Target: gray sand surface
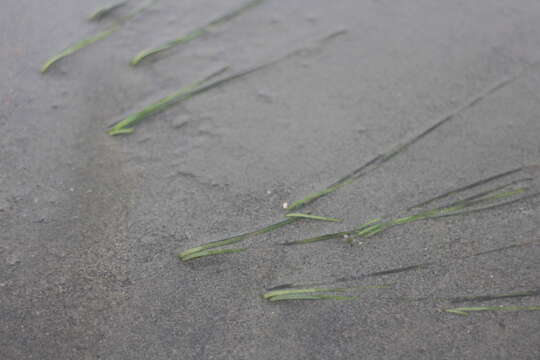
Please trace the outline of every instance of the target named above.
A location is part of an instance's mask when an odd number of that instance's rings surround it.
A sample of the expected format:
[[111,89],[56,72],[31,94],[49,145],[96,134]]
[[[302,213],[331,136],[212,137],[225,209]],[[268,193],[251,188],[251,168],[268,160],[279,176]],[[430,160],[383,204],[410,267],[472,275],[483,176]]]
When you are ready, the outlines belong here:
[[[400,302],[399,297],[436,297],[508,292],[540,288],[540,246],[534,245],[461,260],[455,258],[520,242],[540,241],[540,197],[473,215],[399,226],[354,247],[337,240],[301,247],[281,247],[276,244],[349,228],[374,217],[405,207],[449,189],[522,165],[540,163],[540,2],[533,0],[470,1],[396,0],[270,0],[195,41],[132,69],[126,64],[138,51],[183,33],[243,3],[243,0],[163,1],[110,37],[59,62],[44,76],[38,71],[43,62],[67,45],[104,27],[110,20],[92,24],[85,19],[103,0],[2,0],[0,20],[0,360],[31,359],[540,359],[540,312],[478,313],[466,317],[440,312],[441,305],[434,301]],[[249,252],[182,263],[175,255],[181,250],[281,220],[283,202],[296,200],[324,187],[390,147],[414,135],[499,82],[515,77],[514,81],[492,93],[377,170],[306,208],[314,213],[344,218],[344,224],[301,221],[275,232],[246,241]],[[305,46],[310,48],[259,71],[198,96],[138,125],[133,135],[113,138],[104,132],[114,120],[227,64],[236,72]],[[367,290],[355,301],[337,301],[269,303],[260,298],[265,289],[283,283],[326,280],[426,262],[436,261],[442,265],[355,283],[359,285],[393,283],[393,288]],[[540,297],[484,303],[488,305],[540,305]],[[343,28],[347,33],[319,44],[314,41]]]

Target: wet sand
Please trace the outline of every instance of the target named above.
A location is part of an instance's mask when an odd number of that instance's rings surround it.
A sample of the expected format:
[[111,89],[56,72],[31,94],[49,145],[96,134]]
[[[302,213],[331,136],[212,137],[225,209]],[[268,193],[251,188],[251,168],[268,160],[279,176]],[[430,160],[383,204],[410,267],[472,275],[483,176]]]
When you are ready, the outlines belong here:
[[[537,359],[540,355],[540,312],[482,313],[463,317],[442,312],[434,301],[404,302],[399,297],[436,297],[499,293],[540,288],[540,246],[534,245],[462,260],[455,258],[520,242],[540,241],[540,198],[469,216],[420,222],[393,229],[354,247],[338,240],[289,249],[276,244],[349,228],[381,214],[410,205],[447,190],[522,165],[540,163],[540,4],[535,1],[356,1],[267,1],[201,38],[133,68],[127,63],[138,51],[180,35],[243,3],[239,0],[215,1],[162,1],[111,36],[55,64],[45,76],[39,73],[40,66],[65,46],[104,27],[110,22],[88,23],[87,16],[104,2],[4,0],[0,19],[0,359],[10,359]],[[245,242],[249,252],[182,263],[176,256],[178,251],[281,220],[283,202],[297,200],[326,186],[390,147],[407,139],[501,81],[515,79],[457,115],[451,121],[369,175],[312,204],[305,210],[345,219],[337,224],[303,221]],[[260,297],[266,288],[289,282],[321,281],[432,261],[443,264],[426,270],[396,274],[359,284],[394,283],[393,289],[368,289],[356,301],[291,302],[271,305]],[[310,47],[283,61],[195,97],[137,126],[134,135],[112,138],[104,132],[113,121],[227,64],[237,72],[306,46]],[[521,298],[487,304],[539,305],[539,298]],[[315,40],[344,28],[346,34],[315,45]]]

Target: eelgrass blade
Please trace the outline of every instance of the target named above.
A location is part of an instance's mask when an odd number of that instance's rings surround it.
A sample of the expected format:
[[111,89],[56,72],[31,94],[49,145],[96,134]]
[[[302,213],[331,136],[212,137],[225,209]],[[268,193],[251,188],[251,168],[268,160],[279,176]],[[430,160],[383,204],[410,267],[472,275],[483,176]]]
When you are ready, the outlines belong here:
[[411,210],[415,208],[423,207],[431,203],[461,192],[471,189],[499,179],[516,173],[523,170],[525,167],[520,167],[512,170],[500,173],[464,186],[444,193],[410,207],[406,210]]
[[179,254],[180,259],[184,260],[185,258],[189,258],[193,255],[206,250],[219,247],[231,245],[242,241],[253,236],[259,235],[270,232],[274,230],[278,229],[298,220],[293,218],[278,222],[257,230],[232,237],[212,242],[196,247],[186,250]]
[[520,74],[500,82],[475,97],[460,107],[455,110],[450,114],[437,121],[427,128],[404,143],[394,146],[384,153],[376,156],[354,171],[343,177],[333,184],[322,190],[292,203],[286,211],[290,212],[296,211],[320,198],[330,194],[334,192],[343,186],[352,182],[372,171],[378,168],[385,163],[399,154],[404,152],[410,147],[446,123],[451,121],[461,112],[475,105],[489,95],[514,81]]
[[470,312],[491,311],[540,311],[540,306],[483,306],[481,307],[462,307],[450,309],[443,309],[443,311],[450,313],[467,316]]
[[540,289],[535,289],[533,290],[516,292],[512,293],[502,294],[493,294],[477,296],[470,296],[456,297],[445,299],[451,303],[474,302],[480,302],[497,300],[511,298],[518,298],[527,297],[540,296]]
[[306,288],[302,289],[296,289],[276,290],[267,292],[263,296],[264,299],[269,299],[276,296],[282,296],[298,294],[314,293],[343,292],[349,290],[349,288]]
[[302,300],[343,300],[343,301],[356,299],[356,296],[342,296],[338,295],[318,294],[292,294],[288,295],[275,296],[267,300],[273,302],[281,301]]
[[41,72],[44,73],[48,71],[50,67],[62,59],[77,52],[82,49],[98,41],[106,38],[121,28],[123,24],[131,20],[157,2],[157,0],[149,0],[146,4],[135,10],[131,13],[120,19],[113,25],[95,35],[83,39],[70,46],[58,54],[49,59],[41,68]]
[[170,95],[165,97],[141,110],[128,116],[114,125],[107,133],[112,136],[116,135],[129,134],[134,131],[133,126],[147,118],[161,112],[182,101],[187,99],[192,96],[192,92],[210,79],[226,71],[228,67],[224,67],[209,75],[177,91]]
[[318,287],[314,287],[300,288],[300,286],[294,286],[298,288],[293,288],[293,286],[285,285],[274,287],[268,290],[263,296],[264,299],[271,299],[278,296],[291,296],[301,294],[326,293],[330,293],[335,292],[340,293],[357,290],[378,289],[387,288],[393,285],[391,284],[384,284],[382,285],[369,285],[339,288]]
[[109,15],[116,10],[121,7],[122,7],[128,3],[128,0],[125,0],[110,4],[100,8],[93,13],[89,16],[89,20],[93,21],[97,21]]
[[103,31],[102,31],[97,34],[84,39],[74,44],[53,57],[51,58],[42,66],[41,71],[43,73],[47,72],[51,66],[60,60],[88,46],[102,39],[106,38],[119,29],[119,25],[115,25]]
[[334,233],[324,235],[296,241],[287,242],[280,244],[286,246],[306,244],[323,241],[345,237],[346,238],[353,235],[357,232],[369,227],[373,224],[382,220],[378,218],[379,219],[374,219],[363,225],[357,229],[353,230]]
[[289,213],[285,216],[287,217],[294,218],[306,219],[322,221],[333,222],[340,222],[344,221],[342,219],[326,217],[300,213]]
[[210,256],[227,254],[238,253],[243,252],[247,250],[246,248],[240,248],[238,249],[232,249],[210,250],[205,250],[197,252],[181,258],[183,261],[187,261],[199,258]]
[[144,59],[172,48],[179,45],[188,43],[202,36],[208,32],[210,28],[224,23],[240,15],[249,9],[261,3],[266,0],[251,0],[242,6],[228,13],[213,20],[203,27],[195,29],[183,36],[166,42],[154,48],[147,49],[142,51],[132,58],[130,62],[131,65],[137,65]]

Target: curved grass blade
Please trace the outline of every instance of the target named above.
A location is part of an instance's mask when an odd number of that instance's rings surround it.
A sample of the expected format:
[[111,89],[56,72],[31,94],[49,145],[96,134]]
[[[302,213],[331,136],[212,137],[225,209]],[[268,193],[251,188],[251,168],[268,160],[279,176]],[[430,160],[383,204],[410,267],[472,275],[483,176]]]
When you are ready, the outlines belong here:
[[450,313],[467,316],[470,312],[491,311],[540,311],[540,306],[484,306],[482,307],[462,307],[450,309],[443,309],[443,311]]
[[266,0],[252,0],[237,9],[217,18],[213,20],[203,27],[190,31],[187,35],[168,41],[154,48],[144,50],[132,58],[130,64],[134,66],[139,64],[144,59],[172,48],[179,45],[189,43],[189,42],[202,36],[208,32],[210,28],[224,23],[238,16],[247,10],[261,3]]
[[480,302],[497,300],[511,298],[516,298],[536,296],[540,296],[540,289],[535,289],[533,290],[516,292],[512,293],[491,295],[471,296],[456,297],[444,299],[451,303],[474,302]]
[[232,237],[212,242],[196,247],[187,250],[179,254],[180,259],[185,260],[183,259],[189,258],[193,255],[206,250],[210,249],[229,245],[240,242],[250,237],[267,233],[285,226],[297,220],[298,219],[292,218],[272,224],[263,228],[257,230]]
[[116,10],[121,7],[122,7],[128,3],[128,0],[125,0],[110,4],[96,10],[92,15],[89,16],[89,20],[93,21],[97,21],[109,15]]
[[243,252],[247,250],[246,248],[241,248],[237,249],[232,249],[210,250],[203,250],[181,258],[183,261],[187,261],[199,258],[210,256],[227,254],[238,253]]
[[288,295],[275,296],[267,300],[273,302],[281,301],[302,300],[353,300],[358,297],[352,296],[329,295],[327,294],[292,294]]
[[337,292],[345,292],[351,289],[347,288],[306,288],[304,289],[296,289],[276,290],[267,292],[263,296],[264,299],[270,299],[277,296],[284,296],[298,294],[320,293]]
[[354,230],[334,233],[324,235],[306,239],[288,242],[283,243],[279,245],[287,246],[305,244],[317,242],[334,239],[345,237],[353,235],[358,231],[360,231],[365,228],[369,227],[373,224],[381,220],[382,219],[374,219],[367,223],[363,225],[359,228]]
[[117,21],[117,23],[95,35],[86,38],[77,42],[51,58],[42,66],[41,71],[43,73],[47,72],[50,68],[53,65],[62,59],[77,52],[82,49],[100,40],[104,39],[108,37],[115,32],[120,29],[123,24],[131,20],[157,2],[157,0],[150,0],[148,3]]
[[43,73],[47,72],[51,66],[60,60],[88,46],[102,39],[106,38],[119,29],[119,25],[115,25],[97,34],[82,40],[69,47],[58,54],[51,58],[42,66],[41,71]]
[[300,213],[290,213],[285,216],[287,217],[294,218],[307,219],[323,221],[332,222],[340,222],[344,221],[342,219],[326,217],[313,215]]
[[134,113],[128,116],[113,126],[107,133],[112,136],[116,135],[129,134],[134,131],[133,126],[145,119],[169,108],[179,102],[187,99],[192,96],[192,92],[210,79],[222,73],[228,69],[228,67],[223,67],[202,79],[191,84],[177,91],[172,94],[161,99],[155,103],[150,105],[142,110]]

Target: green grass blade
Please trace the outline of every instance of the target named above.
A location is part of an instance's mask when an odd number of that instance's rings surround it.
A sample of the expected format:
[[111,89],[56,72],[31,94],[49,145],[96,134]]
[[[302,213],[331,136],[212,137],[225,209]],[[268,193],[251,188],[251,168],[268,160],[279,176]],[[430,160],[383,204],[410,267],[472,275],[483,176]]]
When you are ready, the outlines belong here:
[[540,311],[540,306],[484,306],[482,307],[464,307],[449,309],[443,309],[443,311],[450,313],[468,316],[470,312],[489,311]]
[[475,182],[456,189],[454,189],[439,195],[410,207],[406,210],[411,210],[415,208],[423,207],[438,200],[448,197],[485,184],[516,173],[522,171],[525,167],[518,167],[520,168],[513,169],[509,171],[503,172],[481,180]]
[[192,255],[197,253],[203,251],[210,249],[229,245],[240,242],[249,238],[253,236],[264,234],[280,228],[297,221],[298,220],[293,218],[275,223],[256,230],[232,237],[216,241],[211,242],[200,246],[189,249],[179,254],[180,259],[188,258]]
[[69,47],[58,54],[51,58],[42,66],[41,71],[43,73],[47,72],[51,66],[60,60],[88,46],[98,41],[106,38],[119,29],[119,26],[115,25],[97,34],[84,39],[80,41]]
[[304,219],[308,219],[315,220],[331,222],[340,222],[344,221],[342,219],[326,217],[313,215],[300,213],[289,213],[285,216],[287,217]]
[[123,0],[112,4],[107,5],[98,9],[94,13],[89,16],[89,20],[93,21],[97,21],[109,15],[116,10],[121,7],[122,7],[128,3],[128,1],[127,0]]
[[203,27],[192,30],[188,34],[166,42],[156,47],[144,50],[139,53],[131,59],[130,64],[134,66],[139,64],[144,59],[154,55],[165,51],[182,44],[186,44],[202,36],[208,32],[210,28],[224,23],[240,15],[247,10],[261,3],[266,0],[252,0],[237,9],[215,19]]
[[275,296],[267,300],[274,302],[281,301],[302,300],[343,300],[343,301],[356,299],[356,296],[341,296],[337,295],[317,294],[291,294],[289,295]]
[[223,67],[202,79],[191,84],[171,94],[148,106],[142,110],[134,113],[128,116],[113,126],[107,133],[112,136],[132,133],[134,131],[133,126],[145,119],[163,111],[180,102],[189,98],[194,90],[213,77],[217,76],[227,70],[227,67]]
[[535,289],[533,290],[516,292],[512,293],[502,294],[493,294],[477,296],[471,296],[455,297],[446,299],[451,303],[472,302],[479,302],[497,300],[511,298],[518,298],[525,297],[540,296],[540,289]]
[[209,250],[205,250],[194,253],[189,255],[190,256],[181,257],[181,260],[186,261],[209,256],[228,254],[243,252],[247,250],[246,248],[240,248],[238,249],[231,249]]
[[137,65],[144,59],[159,53],[163,52],[181,44],[185,44],[207,33],[207,29],[201,28],[203,29],[197,29],[192,31],[185,36],[168,41],[156,47],[147,49],[140,52],[135,56],[131,59],[130,63],[133,67]]
[[305,288],[303,289],[296,289],[276,290],[267,292],[263,296],[264,299],[269,299],[276,296],[280,296],[296,294],[317,293],[326,292],[324,293],[331,292],[344,292],[350,289],[346,288]]

